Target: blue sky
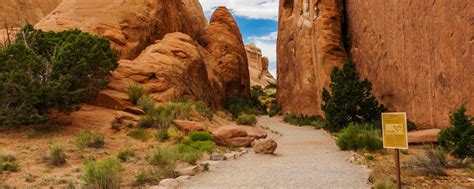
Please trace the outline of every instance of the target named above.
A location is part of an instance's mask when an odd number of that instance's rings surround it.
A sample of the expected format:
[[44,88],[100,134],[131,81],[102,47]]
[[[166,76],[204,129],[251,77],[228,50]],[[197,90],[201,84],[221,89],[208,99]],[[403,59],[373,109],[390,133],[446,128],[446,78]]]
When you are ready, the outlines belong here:
[[253,43],[262,49],[262,54],[270,59],[270,64],[269,68],[271,73],[276,77],[276,42],[278,27],[277,19],[278,17],[278,0],[199,0],[202,6],[206,15],[209,19],[213,11],[219,6],[226,6],[231,12],[236,20],[237,24],[238,24],[246,44]]

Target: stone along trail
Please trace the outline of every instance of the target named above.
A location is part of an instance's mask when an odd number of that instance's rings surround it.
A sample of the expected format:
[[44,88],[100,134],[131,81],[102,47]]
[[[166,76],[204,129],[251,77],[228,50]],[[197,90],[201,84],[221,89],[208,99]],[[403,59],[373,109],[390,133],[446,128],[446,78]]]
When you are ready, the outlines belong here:
[[362,166],[351,164],[345,161],[350,157],[350,152],[343,152],[339,150],[330,136],[321,130],[316,130],[310,127],[299,127],[280,122],[276,118],[260,117],[258,120],[258,124],[269,128],[282,134],[282,136],[273,134],[269,134],[268,138],[272,138],[279,144],[274,155],[268,155],[256,154],[252,151],[237,159],[223,162],[218,164],[208,172],[200,174],[192,178],[181,185],[181,188],[274,188],[365,188],[371,188],[368,184],[368,170]]

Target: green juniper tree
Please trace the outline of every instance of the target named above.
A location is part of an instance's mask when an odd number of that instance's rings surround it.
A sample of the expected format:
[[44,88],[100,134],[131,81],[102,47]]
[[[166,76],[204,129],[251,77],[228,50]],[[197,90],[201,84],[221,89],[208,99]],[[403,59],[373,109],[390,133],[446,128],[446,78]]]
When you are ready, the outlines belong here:
[[474,118],[473,118],[466,114],[466,110],[464,106],[462,106],[454,112],[450,117],[450,123],[453,127],[443,129],[439,134],[438,139],[440,146],[449,151],[456,157],[461,158],[470,157],[474,157],[474,123],[473,125]]
[[335,67],[331,74],[330,92],[325,88],[322,93],[323,104],[320,106],[325,113],[325,117],[327,121],[326,129],[333,132],[336,132],[346,127],[351,122],[359,123],[368,122],[374,122],[380,119],[381,113],[384,109],[383,105],[379,105],[375,97],[371,93],[372,86],[370,81],[366,79],[361,81],[355,65],[350,59],[344,65],[342,69]]
[[56,108],[62,112],[69,113],[78,105],[85,100],[95,97],[99,91],[107,85],[109,71],[118,67],[116,53],[110,48],[110,44],[106,39],[98,37],[76,30],[69,30],[61,32],[45,32],[34,29],[31,25],[27,25],[18,34],[16,42],[5,47],[0,53],[0,125],[19,125],[35,123],[45,121],[49,109]]

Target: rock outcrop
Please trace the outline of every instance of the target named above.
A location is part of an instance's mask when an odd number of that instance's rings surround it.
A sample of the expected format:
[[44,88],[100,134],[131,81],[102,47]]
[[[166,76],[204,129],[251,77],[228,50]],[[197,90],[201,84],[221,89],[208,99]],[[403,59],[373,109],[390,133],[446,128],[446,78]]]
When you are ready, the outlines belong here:
[[237,24],[228,9],[224,7],[218,7],[212,15],[209,25],[198,39],[202,44],[201,45],[210,52],[212,56],[216,57],[217,61],[217,65],[221,70],[222,75],[224,79],[225,93],[227,97],[239,94],[246,96],[250,96],[250,83],[247,57],[241,34]]
[[434,0],[429,2],[423,1],[383,1],[371,0],[366,2],[358,1],[346,1],[346,5],[351,47],[350,52],[363,78],[368,78],[373,84],[373,94],[392,111],[402,111],[407,112],[407,117],[416,123],[417,128],[441,128],[449,126],[449,115],[464,102],[470,114],[474,114],[474,93],[473,24],[473,1],[456,0],[450,1],[444,1]]
[[[211,82],[209,75],[220,73],[220,70],[214,70],[212,66],[207,66],[212,61],[216,61],[209,56],[203,56],[204,50],[198,46],[194,40],[188,35],[179,32],[165,35],[163,39],[148,47],[134,60],[120,60],[119,65],[113,73],[108,88],[100,92],[95,104],[106,107],[118,109],[122,109],[130,105],[126,91],[126,89],[130,84],[137,83],[143,86],[148,92],[150,97],[159,103],[169,101],[181,97],[205,101],[213,107],[217,107],[221,105],[224,92],[224,88],[214,88]],[[219,77],[218,74],[213,77]]]
[[368,78],[373,84],[373,94],[391,111],[400,111],[407,112],[408,118],[414,122],[418,128],[442,128],[448,126],[449,114],[463,102],[472,115],[474,111],[474,70],[472,46],[472,2],[459,0],[451,1],[405,1],[397,0],[388,2],[375,0],[365,1],[317,0],[280,0],[278,48],[278,102],[285,113],[309,115],[322,115],[320,109],[322,88],[328,85],[331,69],[344,63],[346,51],[356,64],[362,78]]
[[212,131],[213,139],[215,143],[219,145],[239,147],[246,147],[250,146],[253,141],[259,139],[263,139],[267,137],[266,132],[261,129],[253,127],[247,126],[240,126],[233,125],[229,126],[224,126]]
[[330,79],[329,77],[333,67],[342,65],[346,58],[341,36],[342,27],[342,15],[340,0],[280,0],[279,17],[279,26],[277,46],[278,78],[278,87],[277,100],[284,113],[292,114],[313,115],[322,114],[320,107],[322,88],[328,86]]
[[264,87],[268,85],[269,84],[276,84],[276,79],[271,74],[268,69],[269,63],[269,61],[267,57],[263,56],[262,55],[261,49],[260,49],[253,44],[250,44],[245,46],[248,62],[249,68],[250,82],[250,86],[259,86]]
[[277,147],[277,143],[272,139],[264,139],[260,140],[257,140],[252,143],[253,148],[255,153],[272,154],[273,154]]
[[47,15],[57,7],[62,1],[62,0],[9,0],[2,0],[0,4],[0,29],[4,29],[6,27],[22,27],[26,24],[35,24]]
[[38,23],[35,27],[40,29],[58,31],[69,29],[79,29],[82,31],[103,36],[112,41],[112,47],[119,52],[120,58],[127,59],[132,59],[138,56],[141,51],[158,39],[162,39],[166,33],[179,32],[185,33],[194,38],[206,27],[207,21],[198,0],[177,0],[143,1],[91,0],[64,0],[52,13]]

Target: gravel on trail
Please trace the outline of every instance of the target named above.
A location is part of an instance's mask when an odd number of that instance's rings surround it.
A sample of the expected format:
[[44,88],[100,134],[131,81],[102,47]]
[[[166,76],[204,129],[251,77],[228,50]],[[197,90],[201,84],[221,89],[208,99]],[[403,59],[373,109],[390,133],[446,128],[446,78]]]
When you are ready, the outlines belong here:
[[331,188],[371,188],[368,182],[369,170],[364,166],[348,163],[347,160],[350,156],[350,152],[344,152],[339,150],[331,136],[322,130],[316,130],[311,127],[299,127],[280,122],[277,118],[272,118],[266,116],[258,118],[258,125],[260,125],[282,134],[282,136],[267,131],[269,134],[268,138],[272,138],[279,144],[274,155],[255,154],[250,148],[248,153],[234,160],[223,161],[217,164],[208,172],[201,173],[187,181],[181,184],[180,188],[213,189],[231,189],[235,188],[240,189],[268,189],[278,188],[293,189],[307,188],[309,189],[322,188],[326,189]]

